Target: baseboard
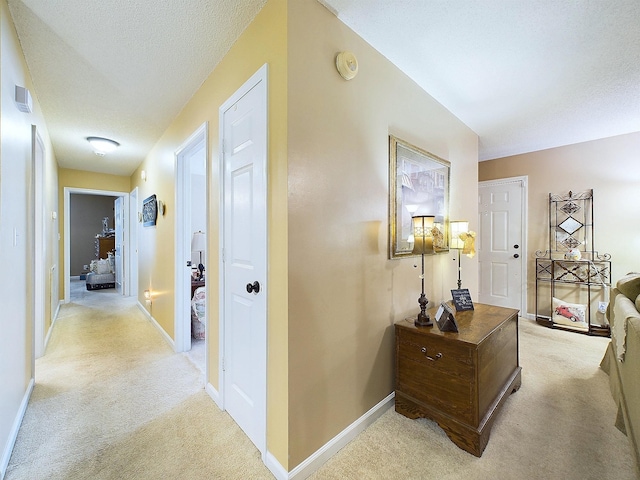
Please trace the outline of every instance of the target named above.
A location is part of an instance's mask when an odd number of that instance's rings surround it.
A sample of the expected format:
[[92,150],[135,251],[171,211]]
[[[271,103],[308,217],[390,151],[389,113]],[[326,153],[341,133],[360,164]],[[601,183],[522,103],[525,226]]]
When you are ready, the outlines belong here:
[[208,383],[205,386],[205,390],[213,400],[220,409],[222,410],[222,404],[219,392],[214,388],[212,384]]
[[274,476],[278,480],[286,480],[290,478],[289,474],[286,470],[279,462],[268,450],[264,459],[264,463]]
[[144,307],[138,300],[137,305],[142,312],[146,317],[154,326],[160,333],[165,340],[171,347],[175,352],[176,346],[174,340],[172,339],[153,317]]
[[30,381],[21,403],[10,433],[8,440],[2,453],[2,457],[0,465],[0,480],[4,479],[6,472],[17,437],[21,425],[28,405],[29,400],[35,384],[33,377]]
[[52,321],[44,341],[43,352],[46,352],[47,347],[50,340],[55,323],[58,317],[58,316],[61,306],[64,303],[61,301],[59,301],[56,309],[52,316]]
[[373,407],[304,461],[295,468],[286,476],[280,476],[282,471],[287,472],[272,455],[268,454],[265,463],[271,472],[275,475],[278,480],[301,480],[305,479],[317,470],[334,455],[373,423],[394,404],[395,391],[393,392]]

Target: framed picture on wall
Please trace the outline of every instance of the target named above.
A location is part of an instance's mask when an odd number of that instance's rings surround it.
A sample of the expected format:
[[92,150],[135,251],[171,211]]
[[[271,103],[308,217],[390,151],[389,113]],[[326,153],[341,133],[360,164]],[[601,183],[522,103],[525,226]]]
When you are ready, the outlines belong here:
[[156,225],[158,211],[158,207],[155,193],[154,194],[143,200],[142,213],[142,218],[143,226],[147,227]]
[[450,162],[395,137],[389,136],[389,179],[390,183],[389,202],[389,258],[399,258],[413,255],[413,246],[412,217],[420,215],[434,215],[433,243],[435,253],[448,251],[448,226],[449,196]]

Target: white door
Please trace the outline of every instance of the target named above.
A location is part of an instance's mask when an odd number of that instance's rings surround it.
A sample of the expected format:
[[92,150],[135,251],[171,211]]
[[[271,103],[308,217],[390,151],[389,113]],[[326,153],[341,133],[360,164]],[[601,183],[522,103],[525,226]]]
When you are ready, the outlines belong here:
[[116,291],[121,294],[123,294],[124,273],[123,268],[124,230],[124,199],[121,197],[117,197],[114,203],[115,242],[115,279]]
[[526,250],[525,246],[526,236],[523,231],[526,221],[526,178],[514,178],[479,183],[479,232],[477,244],[479,267],[479,302],[487,304],[519,309],[524,314],[526,287]]
[[266,276],[267,266],[266,175],[267,153],[267,69],[266,64],[220,108],[222,148],[223,188],[223,228],[222,237],[223,259],[223,358],[223,406],[264,455],[266,446],[266,342],[267,322],[266,305],[267,293]]

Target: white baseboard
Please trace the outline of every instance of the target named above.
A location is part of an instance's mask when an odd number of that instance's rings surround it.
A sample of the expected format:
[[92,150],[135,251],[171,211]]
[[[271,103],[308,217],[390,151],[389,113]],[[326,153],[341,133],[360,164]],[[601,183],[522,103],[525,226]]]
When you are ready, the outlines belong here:
[[373,423],[394,404],[395,391],[394,391],[364,414],[295,468],[287,474],[286,469],[284,469],[274,456],[268,453],[265,460],[265,464],[278,480],[304,480],[318,469],[334,455],[362,432]]
[[222,410],[222,404],[219,392],[214,388],[212,384],[208,383],[205,386],[205,390],[213,400],[220,409]]
[[8,440],[2,453],[2,458],[0,464],[0,480],[4,479],[9,462],[17,437],[21,425],[28,405],[29,400],[35,384],[35,380],[32,378],[24,395],[12,427]]
[[46,349],[50,340],[52,334],[53,328],[58,317],[59,312],[62,304],[63,304],[63,300],[60,300],[55,311],[52,316],[52,321],[49,329],[45,338],[44,343],[43,352],[46,352]]
[[138,300],[137,305],[139,308],[156,329],[157,329],[165,340],[171,347],[175,352],[176,346],[174,341],[166,332],[140,302]]

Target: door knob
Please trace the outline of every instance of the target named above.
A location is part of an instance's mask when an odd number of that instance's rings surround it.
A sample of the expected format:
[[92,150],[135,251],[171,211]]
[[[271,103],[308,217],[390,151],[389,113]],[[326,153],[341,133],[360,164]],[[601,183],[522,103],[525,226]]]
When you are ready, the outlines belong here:
[[518,249],[519,247],[518,243],[517,245],[516,243],[514,246],[515,249]]
[[254,281],[253,284],[249,283],[246,286],[246,291],[249,293],[255,293],[255,294],[259,293],[260,289],[260,285],[258,281]]
[[515,259],[519,258],[519,254],[514,254],[514,258],[517,258]]

